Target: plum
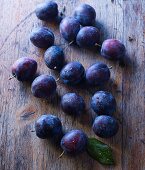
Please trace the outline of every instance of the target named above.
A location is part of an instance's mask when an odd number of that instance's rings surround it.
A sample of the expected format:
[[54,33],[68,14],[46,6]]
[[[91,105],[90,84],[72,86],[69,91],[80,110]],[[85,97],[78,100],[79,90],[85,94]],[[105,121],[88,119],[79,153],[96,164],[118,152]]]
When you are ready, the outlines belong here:
[[79,154],[81,152],[85,151],[88,141],[88,138],[86,134],[81,130],[72,130],[70,131],[64,135],[62,139],[61,140],[61,147],[64,151],[64,152],[72,155]]
[[42,139],[50,138],[56,140],[57,138],[57,140],[61,138],[63,134],[62,125],[62,124],[59,118],[58,117],[51,114],[44,114],[39,117],[35,123],[35,129],[37,137],[38,137]]
[[57,87],[55,79],[51,76],[47,75],[43,74],[45,75],[41,75],[34,79],[33,83],[32,81],[31,89],[32,93],[35,97],[40,98],[48,99],[54,95],[56,91],[56,87]]
[[77,45],[80,45],[78,46],[87,48],[91,47],[95,47],[97,43],[98,45],[100,42],[100,35],[99,31],[96,27],[90,26],[86,26],[82,28],[81,28],[77,35],[76,39]]
[[93,124],[93,130],[96,135],[102,138],[109,138],[113,136],[118,132],[119,126],[119,125],[116,119],[113,117],[106,115],[100,115],[102,116],[97,116]]
[[114,97],[111,93],[104,91],[97,91],[93,96],[91,100],[91,107],[94,111],[95,112],[99,115],[105,114],[106,115],[112,115],[116,110],[116,101]]
[[39,19],[44,21],[48,21],[54,19],[58,16],[58,6],[56,2],[52,1],[45,1],[45,2],[38,5],[37,6],[35,11],[36,15],[38,18]]
[[80,29],[80,25],[79,23],[75,18],[71,17],[66,17],[61,21],[60,26],[60,32],[63,38],[67,41],[71,42],[76,40],[76,37]]
[[71,62],[69,63],[62,68],[60,75],[60,77],[65,84],[74,85],[78,84],[84,79],[85,75],[85,70],[81,63],[79,62]]
[[74,17],[79,21],[82,26],[89,26],[94,24],[95,23],[96,15],[95,9],[91,6],[87,4],[83,4],[79,5],[79,6],[75,8],[74,13]]
[[46,64],[48,68],[55,70],[59,70],[62,69],[62,68],[64,64],[64,53],[62,49],[63,48],[61,48],[58,46],[51,46],[51,47],[47,49],[44,55],[44,59],[45,63]]
[[12,73],[15,78],[17,78],[18,81],[28,81],[32,79],[35,75],[37,70],[37,63],[34,59],[26,57],[21,57],[23,58],[19,58],[12,66]]
[[75,93],[66,93],[63,97],[62,95],[61,102],[61,107],[64,112],[71,115],[79,116],[85,112],[85,103],[83,98],[77,94]]
[[54,39],[55,39],[54,35],[52,31],[46,27],[39,27],[41,28],[37,28],[33,29],[30,35],[30,39],[33,45],[39,48],[47,49],[48,48],[54,44]]
[[88,85],[94,86],[98,85],[97,86],[103,85],[108,82],[108,81],[110,78],[110,71],[106,64],[101,62],[96,62],[96,63],[89,67],[86,72],[86,81]]
[[122,60],[122,58],[124,58],[126,51],[124,44],[121,43],[121,41],[114,39],[108,39],[104,41],[101,48],[101,55],[105,58],[111,60]]

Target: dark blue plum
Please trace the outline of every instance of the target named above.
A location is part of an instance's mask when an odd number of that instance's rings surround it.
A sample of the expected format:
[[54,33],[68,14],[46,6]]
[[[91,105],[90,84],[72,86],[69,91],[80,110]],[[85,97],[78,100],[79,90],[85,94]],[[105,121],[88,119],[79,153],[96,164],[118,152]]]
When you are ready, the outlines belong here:
[[98,62],[94,64],[87,69],[86,74],[86,81],[88,85],[94,86],[98,86],[106,84],[110,78],[110,71],[106,64],[105,64],[101,62]]
[[84,79],[85,75],[85,70],[81,63],[77,62],[71,62],[69,63],[63,67],[62,71],[61,69],[60,77],[65,84],[74,85],[78,84]]
[[111,93],[104,91],[97,91],[94,95],[91,100],[91,108],[99,115],[112,115],[116,110],[116,101],[114,97]]
[[53,47],[48,48],[45,53],[44,55],[44,59],[45,63],[46,64],[48,68],[55,70],[59,70],[62,69],[63,65],[64,67],[64,53],[62,49],[60,47],[56,46],[51,46]]
[[48,99],[54,95],[56,91],[56,87],[57,87],[55,79],[51,76],[47,75],[41,75],[34,79],[33,83],[32,81],[31,89],[32,93],[35,97],[40,98]]
[[12,73],[15,78],[17,78],[18,81],[28,81],[32,79],[36,73],[37,69],[37,63],[34,59],[26,57],[25,57],[18,59],[12,66]]
[[101,48],[101,55],[105,58],[111,60],[122,60],[120,59],[124,58],[126,51],[124,44],[122,44],[119,40],[113,39],[108,39],[104,41]]
[[36,15],[38,18],[39,19],[44,21],[48,21],[54,19],[58,16],[58,6],[56,2],[52,1],[45,1],[45,2],[38,5],[37,6],[35,11]]
[[83,4],[79,5],[79,6],[75,8],[74,12],[74,16],[79,22],[82,26],[89,26],[94,24],[95,23],[96,15],[95,9],[91,6],[87,4]]
[[77,94],[75,93],[69,93],[65,94],[63,97],[62,95],[61,102],[61,107],[64,112],[71,115],[80,116],[82,114],[84,114],[85,110],[85,103],[83,98]]
[[78,21],[74,18],[70,17],[66,17],[61,21],[60,26],[60,32],[63,38],[67,41],[72,42],[70,41],[75,41],[76,39],[76,37],[80,29],[80,25]]
[[74,155],[84,151],[86,150],[87,142],[88,142],[88,138],[86,134],[81,130],[72,130],[70,131],[64,135],[61,141],[61,147],[64,151],[66,153]]
[[97,117],[96,118],[93,124],[93,130],[96,135],[102,138],[109,138],[115,135],[116,135],[117,131],[118,133],[119,125],[116,119],[110,116],[104,115],[102,115]]
[[62,137],[63,133],[62,126],[61,122],[59,118],[53,115],[49,114],[45,114],[41,116],[40,116],[35,123],[35,128],[36,134],[39,138],[43,139],[50,138],[56,140],[60,139]]
[[77,44],[81,47],[89,48],[90,47],[95,47],[97,43],[98,45],[100,42],[100,35],[99,30],[95,27],[91,26],[87,26],[82,28],[81,28],[77,35],[76,40]]
[[54,43],[54,35],[52,31],[51,31],[46,27],[39,27],[41,28],[37,28],[33,29],[30,35],[30,39],[33,45],[39,48],[43,48],[46,49],[53,45]]

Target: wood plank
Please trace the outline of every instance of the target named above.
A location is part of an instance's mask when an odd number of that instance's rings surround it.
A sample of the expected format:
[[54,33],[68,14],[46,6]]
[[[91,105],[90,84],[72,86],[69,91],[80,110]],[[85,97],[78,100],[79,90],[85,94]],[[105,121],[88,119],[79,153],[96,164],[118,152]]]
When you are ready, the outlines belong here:
[[[13,62],[20,57],[29,56],[37,60],[39,67],[38,72],[52,74],[57,78],[60,76],[49,70],[45,65],[43,61],[43,55],[44,51],[39,50],[32,45],[29,40],[29,35],[33,27],[44,25],[50,27],[54,32],[56,36],[56,44],[63,44],[66,42],[60,37],[58,25],[44,23],[38,20],[33,12],[36,6],[41,0],[26,1],[20,0],[6,0],[0,2],[1,8],[0,15],[1,19],[0,44],[0,72],[1,76],[0,91],[1,97],[0,112],[0,169],[4,170],[31,169],[39,170],[43,169],[52,170],[85,170],[90,169],[94,170],[98,169],[102,170],[109,169],[121,170],[119,169],[136,170],[144,170],[145,166],[145,162],[144,153],[145,155],[144,144],[145,137],[144,130],[144,73],[144,45],[142,41],[144,42],[145,20],[144,11],[145,4],[144,0],[135,1],[113,0],[115,1],[108,0],[104,1],[100,0],[81,0],[77,1],[73,0],[57,0],[60,10],[66,5],[66,15],[71,16],[74,8],[79,4],[83,2],[88,3],[96,9],[97,15],[97,25],[99,25],[104,33],[104,38],[115,38],[119,39],[125,43],[131,61],[130,66],[123,69],[115,63],[104,59],[97,53],[71,46],[64,51],[68,61],[79,61],[87,68],[98,60],[103,61],[114,68],[110,71],[112,80],[105,89],[111,91],[117,99],[117,104],[118,108],[115,114],[120,123],[120,129],[118,134],[111,139],[101,140],[113,147],[115,154],[117,163],[115,167],[105,167],[94,161],[85,153],[73,158],[66,156],[66,155],[59,160],[56,159],[61,154],[61,149],[55,147],[48,141],[38,139],[33,131],[34,129],[34,123],[37,118],[44,113],[51,113],[57,115],[62,121],[67,130],[75,128],[83,129],[90,136],[95,136],[92,131],[88,118],[82,121],[78,120],[74,121],[71,117],[64,114],[59,105],[59,97],[55,97],[54,101],[45,101],[33,97],[30,91],[30,84],[26,83],[20,83],[16,80],[7,81],[11,74],[10,67]],[[83,88],[79,87],[75,89],[66,86],[58,82],[58,93],[60,96],[71,91],[75,91],[82,95],[86,101],[88,114],[93,114],[89,107],[89,101],[92,94]],[[135,41],[130,42],[127,38],[135,36]],[[122,91],[119,94],[117,90]],[[28,114],[34,112],[34,114]]]
[[[145,170],[145,132],[145,115],[144,117],[145,111],[145,73],[144,69],[145,59],[145,51],[144,47],[145,47],[144,41],[145,21],[145,1],[141,0],[137,1],[124,1],[123,7],[124,13],[124,42],[127,48],[128,56],[130,60],[130,65],[123,70],[123,137],[123,161],[123,169],[132,170],[132,169],[141,170]],[[130,37],[134,39],[131,41],[125,41]]]

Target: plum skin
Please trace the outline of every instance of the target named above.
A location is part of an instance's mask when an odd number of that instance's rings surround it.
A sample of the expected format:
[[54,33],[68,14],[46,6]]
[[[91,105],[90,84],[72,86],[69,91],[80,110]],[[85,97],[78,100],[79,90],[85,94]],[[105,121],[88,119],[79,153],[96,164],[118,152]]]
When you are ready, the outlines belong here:
[[60,32],[63,38],[67,41],[72,42],[70,41],[75,41],[76,39],[76,37],[80,29],[80,25],[78,21],[74,18],[70,17],[66,17],[61,21],[60,26]]
[[87,69],[86,74],[86,81],[88,85],[94,86],[98,85],[97,86],[103,85],[109,81],[110,77],[110,71],[106,64],[105,64],[101,62],[98,62],[94,64]]
[[79,21],[82,26],[88,26],[93,25],[95,21],[96,15],[95,9],[91,6],[87,4],[82,4],[77,7],[76,8],[74,11],[74,16],[73,14],[74,18],[75,18]]
[[87,47],[85,48],[90,47],[95,47],[95,45],[100,43],[100,34],[98,29],[92,26],[88,26],[81,28],[77,35],[76,39],[77,45],[79,45],[81,47]]
[[33,29],[30,35],[30,40],[34,46],[39,47],[37,48],[42,48],[46,49],[53,45],[54,44],[54,40],[55,38],[53,32],[51,31],[46,27],[39,27],[41,28],[37,28]]
[[85,151],[87,145],[88,139],[87,135],[81,130],[72,130],[70,131],[64,135],[62,139],[61,140],[61,147],[64,151],[66,153],[71,155],[75,155],[80,153],[84,151]]
[[59,70],[63,67],[64,63],[64,54],[62,49],[58,46],[51,46],[51,47],[47,49],[44,55],[44,59],[45,63],[46,64],[48,68],[55,70]]
[[47,99],[51,97],[55,94],[57,85],[56,86],[56,82],[55,80],[52,76],[46,75],[41,75],[37,77],[37,79],[36,77],[32,83],[31,88],[31,90],[33,95],[38,98],[42,98]]
[[125,56],[126,50],[124,44],[122,44],[119,40],[113,39],[108,39],[104,41],[101,48],[101,55],[105,58],[111,60],[119,60]]
[[50,138],[54,139],[58,139],[63,133],[62,128],[62,124],[59,118],[56,116],[49,114],[45,114],[43,115],[42,115],[39,117],[35,123],[35,129],[37,137],[41,138],[42,139]]
[[116,110],[116,101],[114,97],[111,93],[104,91],[97,91],[93,96],[91,100],[91,107],[94,111],[95,112],[99,115],[112,115]]
[[61,102],[61,107],[64,112],[71,115],[79,116],[85,112],[85,103],[83,98],[77,94],[75,93],[66,93],[63,97],[62,95]]
[[69,63],[63,67],[60,73],[60,78],[62,79],[63,83],[70,85],[76,85],[78,84],[84,79],[85,75],[85,70],[81,63],[77,62],[71,62]]
[[116,119],[113,117],[105,115],[100,115],[102,116],[97,116],[95,120],[94,119],[93,127],[92,127],[95,134],[100,137],[103,138],[109,138],[114,136],[118,132],[119,126],[119,125]]
[[51,20],[57,17],[58,15],[58,6],[55,2],[51,1],[47,1],[38,5],[37,6],[35,10],[36,16],[41,20],[46,21]]
[[16,77],[18,81],[27,81],[31,80],[36,73],[37,69],[37,63],[34,59],[26,57],[23,57],[21,58],[16,61],[15,62],[12,66],[12,72],[13,76],[15,76]]

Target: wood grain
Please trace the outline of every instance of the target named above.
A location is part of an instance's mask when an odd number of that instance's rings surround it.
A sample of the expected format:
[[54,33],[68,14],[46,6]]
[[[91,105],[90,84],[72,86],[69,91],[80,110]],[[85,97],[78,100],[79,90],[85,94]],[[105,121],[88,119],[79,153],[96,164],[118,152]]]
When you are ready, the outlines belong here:
[[94,170],[98,169],[103,170],[107,169],[120,170],[145,170],[145,115],[145,61],[144,41],[145,29],[145,1],[143,0],[89,0],[58,0],[59,8],[62,11],[64,4],[66,7],[66,15],[71,16],[74,8],[79,4],[83,2],[88,3],[96,9],[97,17],[97,25],[102,31],[102,39],[111,38],[116,38],[121,40],[126,45],[128,57],[126,68],[121,68],[118,64],[104,59],[97,52],[87,50],[72,46],[65,49],[65,54],[68,61],[80,61],[86,69],[93,63],[97,61],[103,61],[114,68],[111,71],[111,80],[107,87],[100,88],[111,91],[116,98],[118,108],[114,116],[119,120],[120,124],[119,133],[113,138],[105,140],[100,139],[109,145],[113,148],[117,164],[113,167],[109,167],[103,166],[93,160],[85,153],[74,158],[65,156],[58,160],[57,157],[61,154],[61,150],[46,140],[41,140],[36,137],[34,130],[34,122],[42,113],[51,113],[57,115],[62,120],[63,124],[67,130],[75,128],[84,129],[89,136],[94,136],[91,129],[89,116],[85,116],[80,120],[74,120],[69,116],[65,115],[60,108],[59,103],[60,96],[71,91],[75,91],[84,97],[87,104],[87,114],[90,115],[94,113],[89,109],[89,100],[96,89],[85,89],[84,87],[72,88],[65,86],[60,82],[58,82],[58,94],[52,101],[46,101],[35,98],[32,96],[29,83],[20,83],[14,79],[10,81],[8,79],[11,74],[11,66],[14,61],[20,57],[29,56],[37,60],[39,67],[38,72],[52,74],[58,79],[59,75],[49,70],[45,65],[43,61],[43,51],[36,48],[29,42],[29,34],[33,28],[43,25],[50,27],[55,34],[56,38],[55,44],[66,44],[62,46],[63,48],[68,44],[60,37],[58,25],[41,22],[36,17],[34,13],[35,6],[42,1],[40,0],[27,1],[19,0],[6,0],[0,2],[1,9],[0,14],[1,21],[0,40],[0,77],[1,75],[0,89],[1,100],[0,109],[0,170],[19,170],[23,169],[32,170],[87,170],[91,169]]

